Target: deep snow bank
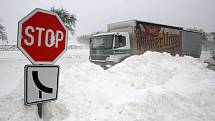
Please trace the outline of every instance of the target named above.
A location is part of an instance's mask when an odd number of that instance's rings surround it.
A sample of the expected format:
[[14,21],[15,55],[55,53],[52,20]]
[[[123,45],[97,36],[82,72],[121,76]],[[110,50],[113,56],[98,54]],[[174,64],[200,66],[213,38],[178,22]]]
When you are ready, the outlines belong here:
[[[99,67],[91,63],[73,64],[70,70],[62,72],[60,76],[59,99],[56,101],[45,105],[45,119],[51,121],[65,120],[66,121],[176,121],[203,121],[201,120],[211,121],[215,121],[215,73],[206,68],[206,64],[200,63],[195,59],[190,57],[173,57],[166,53],[146,52],[145,54],[138,56],[132,56],[119,64],[106,71]],[[36,110],[36,106],[27,107],[23,105],[23,85],[21,81],[15,93],[0,98],[0,121],[9,120],[9,121],[18,120],[27,121],[31,120],[34,121],[39,120]]]

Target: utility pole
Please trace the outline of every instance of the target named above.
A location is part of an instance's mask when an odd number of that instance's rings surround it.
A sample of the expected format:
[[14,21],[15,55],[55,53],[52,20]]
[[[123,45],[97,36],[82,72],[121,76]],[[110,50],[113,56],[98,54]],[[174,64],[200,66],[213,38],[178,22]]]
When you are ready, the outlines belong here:
[[213,35],[214,44],[213,45],[213,51],[215,51],[215,35]]
[[213,51],[215,51],[215,32],[211,32],[211,34],[213,38],[214,43],[213,44]]

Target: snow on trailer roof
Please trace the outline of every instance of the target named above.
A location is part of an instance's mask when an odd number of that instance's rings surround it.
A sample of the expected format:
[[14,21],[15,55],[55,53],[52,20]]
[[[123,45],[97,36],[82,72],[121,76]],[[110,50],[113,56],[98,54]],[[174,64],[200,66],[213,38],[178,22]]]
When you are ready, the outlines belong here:
[[125,33],[127,32],[103,32],[105,33],[101,33],[93,35],[93,37],[101,36],[105,35],[103,36],[108,35],[116,35]]
[[204,33],[197,31],[193,30],[189,30],[185,29],[183,31],[195,33],[203,34]]
[[130,27],[135,27],[137,24],[138,23],[148,24],[157,25],[170,28],[183,30],[183,27],[179,27],[167,25],[156,23],[143,21],[135,20],[130,20],[126,21],[122,21],[108,24],[107,26],[108,30],[119,28]]
[[117,32],[104,32],[106,33],[102,33],[93,35],[93,37],[105,35],[111,35],[119,33]]

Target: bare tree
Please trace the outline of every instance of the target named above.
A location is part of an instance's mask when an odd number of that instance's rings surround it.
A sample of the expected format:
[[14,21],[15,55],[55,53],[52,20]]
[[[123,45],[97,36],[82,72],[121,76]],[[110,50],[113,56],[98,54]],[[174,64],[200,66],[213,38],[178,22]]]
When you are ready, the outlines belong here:
[[7,33],[5,28],[1,23],[0,25],[0,39],[4,45],[7,45],[8,43]]
[[81,35],[77,37],[77,41],[84,44],[89,45],[90,41],[90,39],[92,36],[96,34],[102,33],[105,31],[95,31],[97,32],[93,32],[89,34],[83,35]]
[[0,25],[0,32],[2,33],[4,31],[5,27],[1,24]]
[[75,30],[74,29],[76,25],[76,20],[77,22],[76,16],[73,14],[71,14],[66,10],[62,8],[59,8],[51,7],[50,11],[57,13],[58,15],[61,19],[67,28],[71,33],[72,34],[74,34]]
[[215,32],[211,32],[210,34],[212,35],[214,41],[213,45],[213,49],[215,52]]

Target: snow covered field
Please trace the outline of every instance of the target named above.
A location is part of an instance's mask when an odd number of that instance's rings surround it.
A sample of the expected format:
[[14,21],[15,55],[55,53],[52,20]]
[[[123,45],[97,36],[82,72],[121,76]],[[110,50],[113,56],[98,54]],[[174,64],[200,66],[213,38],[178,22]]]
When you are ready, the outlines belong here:
[[[166,53],[146,52],[145,54],[138,56],[133,56],[108,70],[104,70],[98,66],[97,66],[88,62],[88,50],[68,50],[65,54],[56,64],[60,66],[59,95],[58,100],[45,104],[44,107],[45,113],[43,119],[49,121],[215,121],[215,72],[207,69],[205,64],[200,62],[200,60],[185,56],[186,57],[173,57]],[[18,51],[0,51],[0,74],[1,78],[0,93],[0,121],[40,121],[40,120],[37,114],[37,108],[35,105],[29,106],[24,106],[23,95],[24,71],[24,65],[31,63]]]

